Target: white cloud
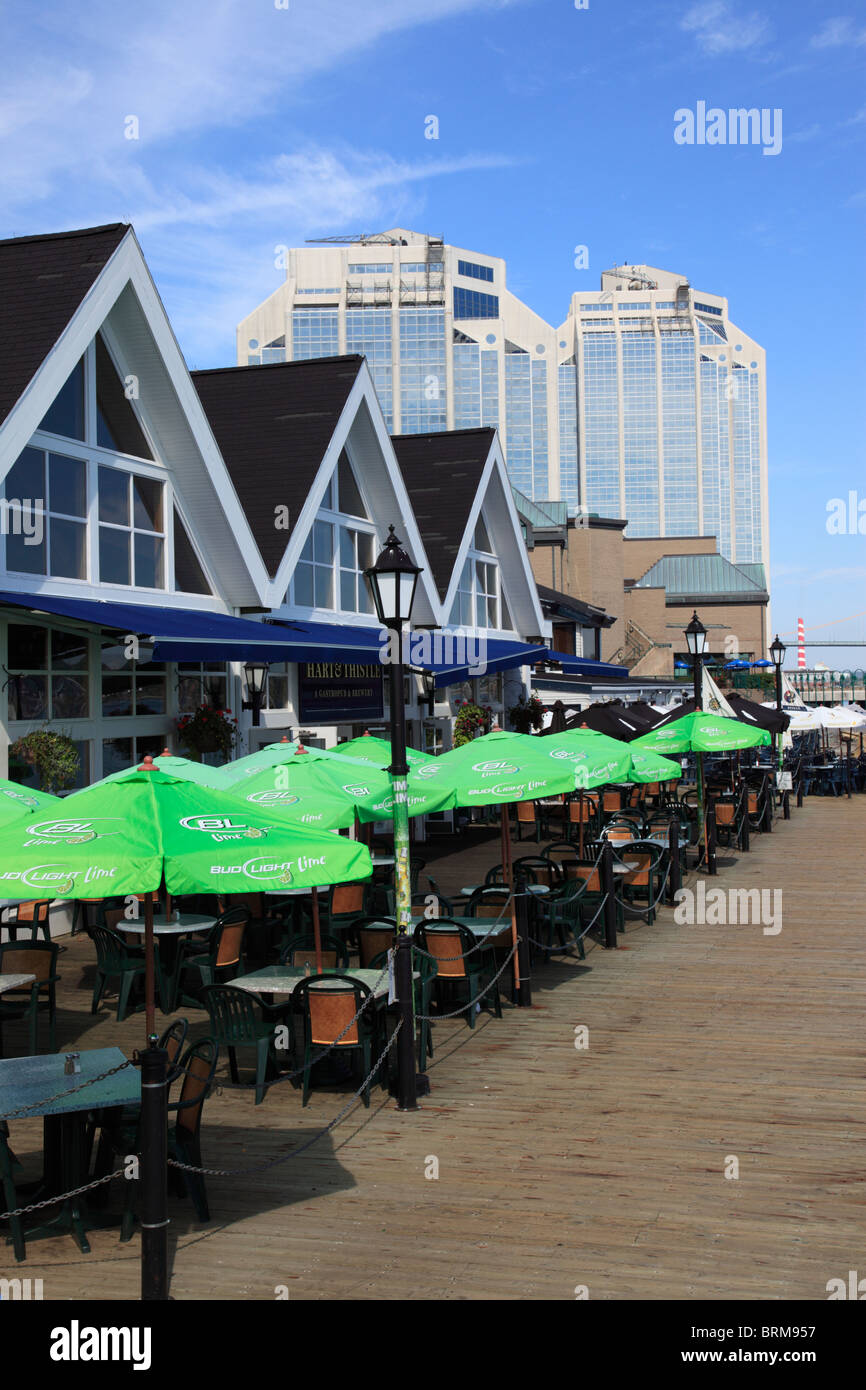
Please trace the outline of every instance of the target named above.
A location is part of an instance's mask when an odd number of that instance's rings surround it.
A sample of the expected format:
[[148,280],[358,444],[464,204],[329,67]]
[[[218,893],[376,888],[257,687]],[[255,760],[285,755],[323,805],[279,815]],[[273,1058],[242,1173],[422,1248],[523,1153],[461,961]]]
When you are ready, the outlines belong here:
[[689,9],[681,21],[680,27],[687,32],[692,33],[701,49],[709,56],[721,56],[726,54],[745,51],[759,47],[769,35],[769,27],[766,20],[757,12],[739,13],[728,0],[701,0]]
[[857,29],[851,17],[838,17],[826,20],[822,28],[810,41],[812,47],[818,49],[833,48],[843,46],[863,46],[866,42],[866,27]]

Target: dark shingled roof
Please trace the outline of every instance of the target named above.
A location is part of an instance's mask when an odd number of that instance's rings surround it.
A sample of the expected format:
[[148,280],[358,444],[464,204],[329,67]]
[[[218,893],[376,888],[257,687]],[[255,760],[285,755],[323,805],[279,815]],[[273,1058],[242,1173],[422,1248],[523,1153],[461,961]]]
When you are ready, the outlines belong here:
[[568,594],[538,583],[536,587],[544,609],[549,609],[553,614],[558,609],[564,617],[574,616],[583,620],[590,625],[608,627],[612,626],[616,620],[613,616],[608,615],[604,609]]
[[392,436],[392,441],[438,590],[441,598],[445,597],[470,513],[493,442],[495,431],[490,427],[435,433]]
[[0,241],[0,424],[6,419],[125,235],[132,229],[121,223],[33,237],[20,237]]
[[275,528],[275,507],[287,506],[292,527],[305,502],[364,359],[357,354],[287,363],[196,371],[191,376],[270,576],[275,576],[283,557],[290,532]]

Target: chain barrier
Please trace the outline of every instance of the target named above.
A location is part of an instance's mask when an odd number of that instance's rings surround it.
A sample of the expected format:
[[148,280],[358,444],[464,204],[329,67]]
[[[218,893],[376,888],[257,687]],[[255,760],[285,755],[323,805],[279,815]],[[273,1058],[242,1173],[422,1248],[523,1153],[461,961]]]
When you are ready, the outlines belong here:
[[210,1176],[233,1176],[250,1175],[266,1171],[299,1156],[335,1128],[354,1107],[361,1097],[364,1090],[368,1088],[394,1043],[403,1025],[403,1020],[399,1019],[385,1047],[369,1073],[347,1104],[332,1121],[300,1146],[289,1153],[249,1168],[225,1170],[221,1169],[199,1167],[181,1162],[172,1158],[167,1159],[168,1165],[184,1172]]
[[12,1217],[20,1217],[67,1200],[80,1195],[125,1175],[123,1168],[99,1178],[68,1192],[10,1211],[0,1213],[0,1221],[5,1221]]
[[[600,916],[608,900],[608,893],[605,893],[602,897],[597,911],[587,926],[578,936],[574,938],[577,941],[581,940],[586,936]],[[544,943],[542,943],[531,937],[526,938],[538,948],[551,953],[555,948]]]
[[665,893],[671,870],[670,863],[664,875],[664,876],[659,894],[652,902],[643,907],[638,907],[634,904],[616,894],[615,895],[617,903],[626,911],[630,911],[638,915],[642,915],[654,910],[657,905],[661,900]]
[[22,1117],[33,1111],[37,1111],[52,1104],[56,1101],[65,1099],[70,1095],[89,1087],[136,1064],[128,1060],[121,1063],[95,1077],[86,1079],[76,1086],[70,1087],[52,1096],[11,1111],[0,1113],[0,1120],[5,1121]]
[[447,1013],[442,1013],[432,1016],[418,1014],[414,1015],[417,1021],[425,1021],[433,1023],[458,1016],[483,999],[497,982],[513,958],[517,950],[517,946],[513,945],[501,968],[493,978],[487,984],[484,990],[472,1000],[458,1009]]

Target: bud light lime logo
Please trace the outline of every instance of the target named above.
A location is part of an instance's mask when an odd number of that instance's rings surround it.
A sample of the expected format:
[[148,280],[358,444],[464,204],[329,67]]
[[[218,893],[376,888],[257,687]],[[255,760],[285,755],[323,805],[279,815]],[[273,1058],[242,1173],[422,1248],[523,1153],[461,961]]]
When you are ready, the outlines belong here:
[[518,767],[512,763],[503,761],[489,761],[473,765],[473,771],[479,772],[483,776],[513,775],[519,771]]
[[119,834],[120,830],[106,830],[104,826],[117,823],[116,821],[100,820],[98,829],[95,822],[88,820],[66,819],[56,819],[28,825],[25,831],[29,837],[27,844],[48,843],[62,843],[75,844],[85,843],[114,834]]
[[183,828],[207,834],[217,842],[242,838],[264,838],[268,833],[268,828],[252,827],[246,822],[231,815],[198,815],[181,819],[179,823]]
[[344,784],[342,788],[348,795],[359,797],[370,795],[370,788],[363,785],[356,785]]
[[564,760],[569,760],[575,762],[580,761],[584,761],[588,758],[588,754],[583,751],[575,751],[564,749],[559,749],[552,752],[550,756],[555,759]]
[[271,790],[263,790],[247,795],[246,800],[258,804],[286,806],[296,804],[301,800],[297,795],[287,791]]
[[35,797],[27,796],[12,790],[3,789],[3,794],[12,800],[28,807],[37,807],[39,803]]

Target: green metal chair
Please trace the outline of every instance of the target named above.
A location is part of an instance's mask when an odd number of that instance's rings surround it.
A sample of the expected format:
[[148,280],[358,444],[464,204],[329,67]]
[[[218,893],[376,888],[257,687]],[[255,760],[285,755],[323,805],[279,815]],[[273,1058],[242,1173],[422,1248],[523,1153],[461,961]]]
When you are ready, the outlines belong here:
[[[413,955],[413,973],[420,977],[414,981],[414,1009],[418,1026],[418,1070],[424,1072],[426,1068],[427,1059],[433,1057],[434,1052],[430,1019],[431,1006],[434,995],[434,983],[438,968],[436,962],[416,951]],[[384,950],[369,960],[367,968],[380,971],[387,965],[388,951]],[[382,1084],[386,1084],[383,1072]]]
[[[95,1014],[110,980],[118,980],[117,1022],[122,1022],[128,1015],[133,986],[137,980],[143,980],[146,972],[145,947],[128,945],[117,932],[103,925],[84,929],[96,947],[97,962],[91,1013]],[[154,939],[154,968],[161,1009],[165,1013],[171,1013],[173,1006],[172,987],[162,967],[158,941]],[[144,1007],[140,1002],[136,1007]]]
[[17,941],[20,928],[30,932],[30,941],[36,941],[40,929],[44,941],[51,943],[50,922],[50,910],[51,900],[40,900],[10,905],[4,910],[2,925],[7,929],[10,941]]
[[227,1047],[231,1077],[235,1084],[239,1082],[237,1049],[255,1049],[256,1058],[255,1085],[255,1104],[262,1103],[267,1087],[268,1070],[276,1072],[275,1029],[281,1024],[291,1028],[291,1015],[284,1006],[274,1009],[258,1003],[250,993],[230,985],[211,984],[203,987],[203,1001],[209,1015],[212,1035],[217,1045]]
[[[214,983],[224,983],[236,977],[243,961],[244,937],[252,914],[247,907],[231,907],[218,917],[209,933],[206,952],[198,952],[196,948],[203,943],[190,944],[187,949],[178,954],[173,992],[175,1006],[201,1006],[201,990]],[[184,980],[189,972],[195,972],[198,977],[187,994],[184,990]]]
[[[311,933],[291,937],[287,945],[280,955],[279,963],[301,968],[308,963],[316,971],[315,936]],[[324,933],[320,938],[323,968],[347,969],[349,965],[349,952],[344,940]]]
[[[169,1112],[174,1113],[175,1121],[168,1134],[168,1155],[178,1161],[200,1168],[202,1164],[200,1134],[204,1103],[211,1091],[219,1054],[218,1044],[210,1037],[198,1041],[188,1048],[178,1064],[178,1071],[183,1078],[179,1100],[168,1105]],[[204,1177],[201,1173],[187,1173],[171,1167],[169,1171],[179,1189],[188,1191],[200,1221],[209,1222],[210,1216]]]
[[34,982],[0,994],[0,1057],[2,1057],[2,1026],[4,1021],[24,1018],[28,1019],[30,1056],[38,1053],[38,1017],[41,1012],[47,1012],[49,1028],[49,1052],[56,1052],[56,994],[58,945],[52,943],[32,941],[28,942],[11,942],[0,946],[0,974],[29,974],[35,977]]
[[[378,1024],[372,1005],[368,1005],[347,1031],[347,1027],[372,993],[365,984],[349,974],[314,976],[303,979],[295,990],[292,997],[302,1021],[304,1046],[303,1105],[308,1103],[314,1054],[323,1048],[330,1047],[332,1056],[350,1053],[361,1058],[364,1077],[368,1077],[372,1066],[372,1047],[379,1034]],[[363,1103],[370,1108],[369,1083],[363,1089]]]
[[502,1016],[498,984],[492,983],[495,972],[495,958],[491,948],[472,949],[477,947],[475,937],[463,924],[447,919],[441,919],[434,923],[419,925],[415,930],[413,943],[432,956],[437,967],[434,989],[439,1007],[443,1007],[447,995],[466,993],[467,1000],[466,1010],[470,1027],[474,1029],[476,1010],[474,1001],[491,1003],[497,1018]]

